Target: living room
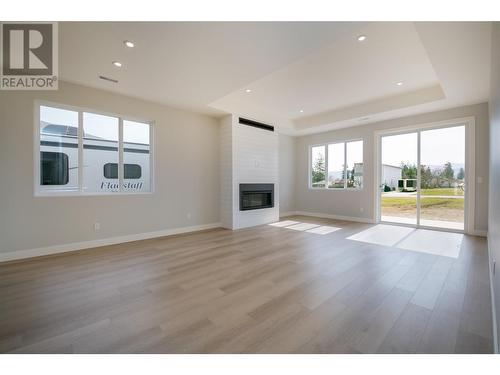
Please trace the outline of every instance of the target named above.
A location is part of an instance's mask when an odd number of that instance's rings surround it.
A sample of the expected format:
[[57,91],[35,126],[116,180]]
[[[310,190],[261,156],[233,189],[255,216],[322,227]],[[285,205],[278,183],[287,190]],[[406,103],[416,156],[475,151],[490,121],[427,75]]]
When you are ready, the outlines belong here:
[[256,354],[348,354],[455,354],[498,354],[499,279],[497,274],[500,158],[494,142],[500,130],[500,26],[499,22],[347,21],[186,22],[180,21],[85,21],[2,22],[2,71],[0,97],[0,304],[0,353],[50,354]]

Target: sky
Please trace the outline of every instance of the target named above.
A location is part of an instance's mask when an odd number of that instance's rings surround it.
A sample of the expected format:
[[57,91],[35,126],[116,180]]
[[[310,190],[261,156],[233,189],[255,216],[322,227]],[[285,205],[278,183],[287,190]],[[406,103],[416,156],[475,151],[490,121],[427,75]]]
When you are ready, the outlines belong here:
[[[84,112],[83,117],[84,132],[109,140],[118,141],[118,118]],[[40,120],[49,123],[74,127],[78,127],[78,112],[56,108],[40,106]],[[132,142],[136,143],[149,144],[149,126],[148,124],[124,120],[123,124],[124,142]]]
[[353,168],[355,163],[362,163],[363,161],[363,141],[359,140],[361,141],[349,142],[347,144],[347,166],[348,170]]
[[58,124],[63,125],[74,127],[78,127],[78,114],[77,112],[59,109],[44,106],[40,106],[40,120],[54,124]]
[[330,144],[328,147],[328,167],[329,171],[336,172],[343,172],[344,156],[344,143],[339,143],[337,144]]
[[[454,164],[465,164],[465,126],[460,126],[446,128],[421,131],[421,165],[439,166],[443,165],[447,162]],[[401,162],[417,164],[417,133],[409,133],[400,135],[386,136],[382,137],[382,163],[391,165],[400,166]]]
[[84,134],[87,133],[107,140],[118,141],[119,135],[118,136],[119,130],[118,131],[119,123],[118,118],[106,116],[90,113],[83,113],[83,124]]

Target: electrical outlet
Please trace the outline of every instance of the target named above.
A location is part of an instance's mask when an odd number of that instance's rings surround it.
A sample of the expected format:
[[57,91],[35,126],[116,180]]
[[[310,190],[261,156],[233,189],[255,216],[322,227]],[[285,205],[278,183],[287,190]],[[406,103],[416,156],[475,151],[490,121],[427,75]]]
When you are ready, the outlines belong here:
[[101,223],[98,222],[94,223],[94,229],[95,231],[99,231],[100,229],[100,224]]
[[192,217],[191,213],[187,213],[187,215],[186,215],[188,220],[191,219],[191,215]]
[[363,213],[364,211],[364,207],[360,207],[360,212]]

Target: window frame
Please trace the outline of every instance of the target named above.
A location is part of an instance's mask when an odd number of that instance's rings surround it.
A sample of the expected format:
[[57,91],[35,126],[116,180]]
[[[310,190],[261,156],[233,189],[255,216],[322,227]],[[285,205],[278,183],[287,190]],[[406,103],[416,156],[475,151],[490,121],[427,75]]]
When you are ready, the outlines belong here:
[[[90,196],[112,196],[135,195],[147,195],[154,194],[155,190],[155,122],[152,120],[147,120],[125,115],[88,108],[58,103],[42,100],[34,100],[34,136],[33,140],[34,160],[34,197],[41,197]],[[51,107],[63,110],[73,111],[78,113],[78,189],[70,191],[60,190],[45,190],[41,189],[40,180],[40,109],[41,106]],[[83,192],[83,113],[85,112],[118,118],[119,124],[119,145],[118,149],[119,159],[118,164],[119,192]],[[123,155],[124,151],[123,142],[123,121],[130,121],[144,123],[149,125],[149,152],[150,190],[137,192],[129,191],[123,189]]]
[[[308,150],[308,189],[312,190],[316,190],[339,191],[360,191],[364,190],[365,182],[365,140],[362,138],[355,138],[346,140],[332,141],[323,143],[313,144],[309,145]],[[353,142],[358,142],[358,140],[362,142],[363,155],[362,159],[363,167],[363,182],[361,187],[353,187],[351,188],[347,187],[347,178],[344,179],[344,187],[336,187],[332,188],[328,187],[328,146],[334,144],[344,144],[344,176],[347,176],[347,144]],[[321,147],[322,145],[325,149],[325,187],[312,187],[312,149],[315,147]]]

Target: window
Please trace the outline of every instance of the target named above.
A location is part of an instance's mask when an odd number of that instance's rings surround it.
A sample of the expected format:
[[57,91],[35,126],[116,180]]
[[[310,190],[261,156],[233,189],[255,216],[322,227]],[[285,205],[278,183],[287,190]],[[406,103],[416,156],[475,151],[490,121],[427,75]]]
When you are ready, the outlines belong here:
[[124,174],[124,183],[123,187],[124,191],[150,191],[150,183],[149,179],[141,179],[141,165],[147,161],[147,166],[149,169],[150,139],[150,124],[125,120],[123,122],[123,152]]
[[[137,179],[141,178],[141,169],[140,165],[134,164],[124,164],[124,179]],[[110,179],[118,179],[118,163],[108,163],[104,165],[104,170],[103,174],[105,178]]]
[[363,182],[363,140],[355,141],[343,142],[314,146],[311,147],[311,173],[310,188],[316,188],[339,189],[358,189],[362,188]]
[[312,163],[311,168],[311,186],[315,188],[325,188],[325,146],[316,146],[311,148],[312,155],[311,160]]
[[39,175],[37,178],[39,192],[68,191],[78,191],[79,186],[78,165],[78,112],[69,110],[44,106],[40,106],[39,110],[40,120],[38,125],[39,133],[39,138],[38,142],[39,148],[37,152],[39,156]]
[[352,142],[346,142],[346,168],[347,188],[361,188],[363,179],[363,141],[356,141]]
[[107,116],[85,112],[83,114],[83,191],[92,193],[103,192],[119,192],[119,179],[118,175],[110,181],[103,181],[100,167],[105,163],[111,162],[117,164],[119,161],[119,118]]
[[77,194],[111,194],[145,192],[151,192],[151,137],[152,129],[151,123],[132,121],[119,116],[107,115],[76,109],[42,104],[38,106],[39,114],[38,149],[36,194],[72,193]]
[[345,152],[345,143],[337,143],[335,144],[328,144],[328,188],[344,188],[345,182],[345,172],[344,168],[345,164],[344,162]]

